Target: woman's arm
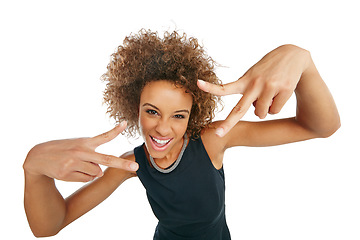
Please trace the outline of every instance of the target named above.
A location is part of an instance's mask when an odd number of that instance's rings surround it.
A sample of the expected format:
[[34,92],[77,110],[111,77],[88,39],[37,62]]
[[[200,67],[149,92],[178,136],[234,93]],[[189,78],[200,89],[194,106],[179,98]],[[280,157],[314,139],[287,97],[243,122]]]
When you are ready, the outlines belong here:
[[[65,200],[67,208],[67,215],[66,215],[63,223],[62,228],[66,226],[95,207],[103,201],[113,193],[123,182],[132,177],[136,176],[136,173],[132,172],[128,172],[123,170],[109,167],[105,171],[103,177],[97,179],[93,182],[85,186],[70,196]],[[122,157],[129,160],[135,161],[135,157],[132,152],[127,154],[127,156],[123,155]]]
[[[48,142],[35,146],[29,153],[24,163],[25,184],[24,203],[25,209],[30,226],[35,236],[49,236],[55,234],[68,224],[94,207],[106,198],[124,181],[135,174],[123,169],[128,168],[133,164],[137,165],[132,154],[124,155],[120,158],[95,152],[96,147],[113,139],[126,127],[126,123],[121,125],[108,132],[92,138],[88,138],[68,139]],[[67,181],[89,182],[97,177],[101,177],[83,188],[65,200],[61,195],[55,186],[54,179]],[[109,167],[103,175],[98,163]]]
[[338,110],[330,92],[316,68],[309,54],[309,63],[307,68],[303,73],[295,91],[297,102],[296,120],[298,124],[312,132],[318,137],[329,137],[341,126]]
[[33,176],[30,174],[25,174],[25,185],[24,204],[29,224],[33,233],[37,237],[44,237],[56,235],[60,230],[98,205],[108,197],[126,180],[135,175],[123,170],[108,167],[103,176],[86,185],[65,199],[61,195],[55,186],[54,179],[44,176]]
[[[206,131],[216,133],[220,136],[213,136],[219,151],[223,151],[227,148],[235,146],[266,146],[277,145],[319,137],[328,137],[340,127],[340,118],[332,96],[317,70],[308,51],[292,45],[284,45],[272,51],[256,64],[239,80],[223,86],[217,86],[200,82],[199,87],[206,91],[219,95],[240,93],[244,95],[225,121],[213,123],[214,128]],[[285,119],[257,122],[244,122],[239,120],[246,112],[252,103],[255,105],[255,114],[262,118],[268,113],[277,114],[295,90],[297,101],[297,110],[296,117]]]
[[46,176],[33,176],[25,171],[25,181],[24,204],[25,210],[30,227],[33,233],[37,237],[43,237],[55,235],[61,228],[61,226],[66,214],[66,206],[65,201],[57,189],[54,180]]

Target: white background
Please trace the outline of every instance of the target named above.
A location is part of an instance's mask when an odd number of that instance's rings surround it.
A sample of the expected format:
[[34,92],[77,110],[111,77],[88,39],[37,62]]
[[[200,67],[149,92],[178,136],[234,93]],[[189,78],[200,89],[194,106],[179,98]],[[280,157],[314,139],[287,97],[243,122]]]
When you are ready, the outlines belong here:
[[[54,139],[93,136],[113,128],[113,122],[105,115],[106,107],[102,105],[102,93],[105,85],[99,79],[105,71],[111,54],[127,35],[142,28],[151,29],[160,32],[177,29],[197,38],[203,43],[209,55],[225,67],[219,68],[218,75],[225,83],[235,80],[269,51],[282,44],[291,43],[309,50],[321,74],[334,96],[341,114],[342,128],[329,139],[321,139],[269,148],[237,148],[229,150],[225,156],[227,220],[233,239],[253,240],[268,239],[317,239],[342,239],[351,240],[360,239],[360,215],[359,112],[359,24],[359,4],[355,1],[319,1],[313,0],[291,1],[224,1],[14,1],[0,2],[0,84],[1,124],[0,239],[34,239],[28,226],[23,207],[23,176],[22,165],[27,153],[35,144]],[[151,239],[157,223],[148,204],[144,190],[139,180],[134,178],[126,182],[108,199],[95,209],[66,228],[52,239]],[[117,156],[141,143],[141,139],[127,140],[123,135],[101,147],[99,151]],[[58,182],[58,186],[65,197],[83,184]],[[224,98],[227,108],[217,116],[223,119],[240,96]],[[277,117],[293,116],[295,112],[294,97]],[[256,120],[251,108],[245,119]]]

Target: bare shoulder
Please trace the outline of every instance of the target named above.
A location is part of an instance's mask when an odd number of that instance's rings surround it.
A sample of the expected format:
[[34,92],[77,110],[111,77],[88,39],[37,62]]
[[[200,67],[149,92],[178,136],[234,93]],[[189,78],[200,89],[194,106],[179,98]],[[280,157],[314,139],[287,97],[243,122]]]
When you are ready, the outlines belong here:
[[203,142],[208,142],[209,144],[215,140],[220,140],[221,142],[221,138],[216,135],[216,130],[220,125],[222,121],[217,121],[213,122],[204,128],[201,133],[201,137]]
[[239,121],[229,132],[229,133],[222,137],[217,136],[216,133],[217,128],[225,121],[215,121],[207,126],[202,132],[201,135],[203,141],[205,146],[206,144],[210,149],[215,149],[218,151],[223,152],[228,148],[233,146],[232,142],[235,137],[236,139],[238,144],[237,145],[239,146],[243,144],[241,143],[245,143],[244,137],[246,136],[245,131],[249,126],[245,122]]
[[[225,121],[215,121],[208,126],[202,133],[202,137],[204,140],[204,144],[206,144],[209,149],[213,149],[220,153],[224,153],[226,149],[237,146],[261,146],[263,141],[263,137],[270,131],[263,127],[268,125],[267,121],[257,122],[239,121],[226,135],[222,137],[218,137],[216,134],[216,129]],[[280,126],[272,125],[272,128],[276,128]]]
[[221,124],[220,120],[219,122],[214,122],[207,126],[206,128],[202,130],[201,134],[201,138],[205,148],[213,164],[216,169],[220,169],[222,166],[224,153],[226,149],[226,140],[225,138],[221,138],[216,135],[216,128]]
[[129,151],[121,155],[120,157],[125,159],[128,160],[135,161],[135,155],[133,150],[132,150],[130,151]]

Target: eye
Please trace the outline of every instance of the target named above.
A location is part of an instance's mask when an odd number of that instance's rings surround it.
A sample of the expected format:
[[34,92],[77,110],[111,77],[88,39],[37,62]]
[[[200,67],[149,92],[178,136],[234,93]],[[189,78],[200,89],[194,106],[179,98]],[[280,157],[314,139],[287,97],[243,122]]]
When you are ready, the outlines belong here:
[[184,115],[178,114],[173,116],[175,117],[174,118],[180,119],[184,119],[186,117]]
[[151,115],[158,115],[157,111],[156,111],[152,109],[148,109],[150,110],[146,110],[146,114],[147,113]]

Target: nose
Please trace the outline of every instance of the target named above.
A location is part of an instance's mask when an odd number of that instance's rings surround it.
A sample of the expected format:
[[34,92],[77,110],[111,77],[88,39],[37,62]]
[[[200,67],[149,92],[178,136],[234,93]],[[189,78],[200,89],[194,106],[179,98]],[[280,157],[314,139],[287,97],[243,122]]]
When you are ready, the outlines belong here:
[[159,121],[158,121],[155,129],[160,135],[166,137],[164,136],[168,136],[171,132],[171,126],[169,121],[165,119],[161,118],[163,119],[159,119]]

